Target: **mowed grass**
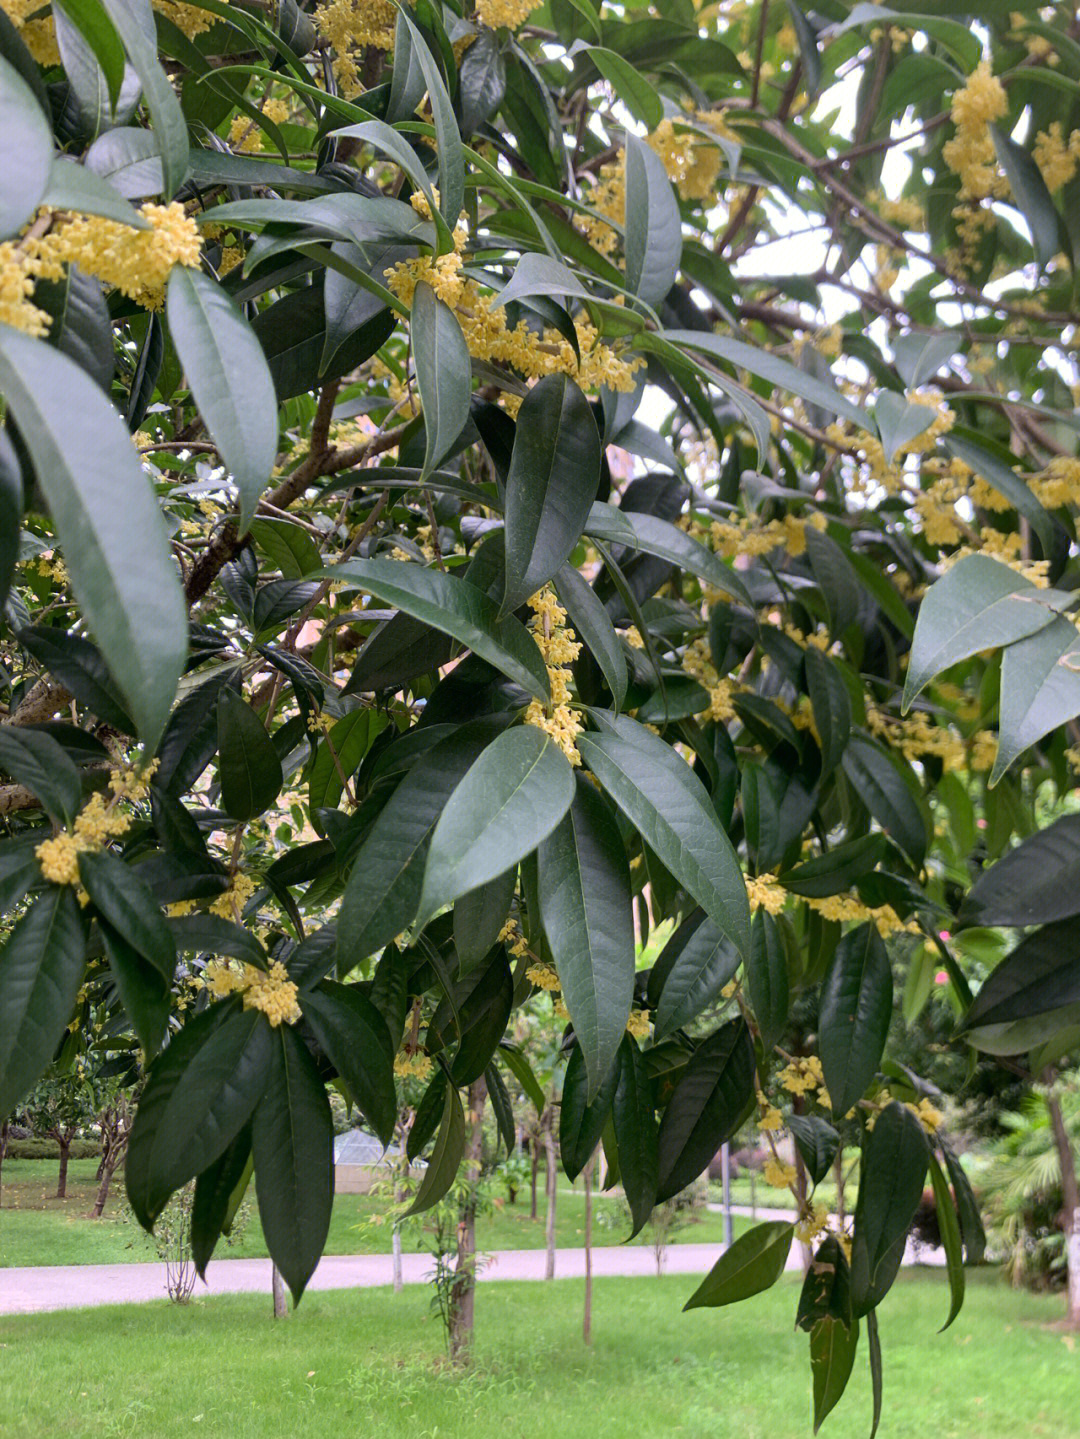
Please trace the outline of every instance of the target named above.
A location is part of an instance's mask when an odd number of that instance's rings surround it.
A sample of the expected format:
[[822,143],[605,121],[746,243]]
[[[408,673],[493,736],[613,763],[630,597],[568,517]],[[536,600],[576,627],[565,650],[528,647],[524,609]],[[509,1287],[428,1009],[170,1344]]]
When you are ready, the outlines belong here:
[[[661,1439],[810,1439],[808,1337],[791,1329],[800,1280],[788,1275],[768,1294],[729,1309],[679,1312],[697,1279],[669,1276],[661,1279],[607,1279],[596,1281],[593,1348],[581,1341],[582,1281],[488,1284],[478,1292],[475,1363],[468,1372],[456,1374],[445,1365],[442,1331],[424,1288],[309,1294],[287,1321],[272,1321],[268,1296],[219,1297],[176,1308],[166,1302],[0,1319],[0,1411],[5,1439],[99,1439],[103,1436],[229,1435],[229,1439],[338,1439],[344,1434],[380,1439]],[[992,1271],[974,1274],[963,1313],[948,1332],[936,1334],[948,1306],[941,1272],[905,1271],[881,1309],[886,1398],[883,1439],[1080,1439],[1080,1364],[1073,1335],[1056,1330],[1062,1300],[1010,1290]],[[825,1439],[865,1439],[870,1430],[870,1388],[863,1348],[848,1392],[824,1428]]]
[[[145,1262],[157,1258],[153,1244],[133,1220],[123,1221],[123,1175],[117,1175],[102,1219],[87,1218],[96,1193],[96,1160],[71,1161],[66,1201],[55,1200],[56,1166],[50,1161],[8,1161],[4,1163],[0,1213],[0,1267]],[[330,1254],[390,1253],[391,1225],[371,1222],[389,1209],[388,1198],[340,1194],[335,1200],[326,1253]],[[529,1219],[529,1193],[520,1191],[516,1206],[505,1202],[478,1220],[478,1240],[481,1250],[543,1248],[545,1244],[544,1197],[541,1191],[538,1219]],[[610,1196],[594,1196],[593,1243],[599,1246],[623,1243],[631,1225],[622,1205]],[[580,1247],[584,1242],[584,1195],[560,1189],[556,1205],[556,1239],[559,1247]],[[221,1258],[265,1257],[267,1253],[252,1188],[248,1226],[238,1242],[218,1246]],[[711,1212],[677,1232],[672,1242],[722,1243],[722,1216]],[[426,1248],[426,1235],[414,1227],[403,1230],[403,1246],[408,1252]],[[637,1242],[650,1243],[650,1231],[646,1228]]]

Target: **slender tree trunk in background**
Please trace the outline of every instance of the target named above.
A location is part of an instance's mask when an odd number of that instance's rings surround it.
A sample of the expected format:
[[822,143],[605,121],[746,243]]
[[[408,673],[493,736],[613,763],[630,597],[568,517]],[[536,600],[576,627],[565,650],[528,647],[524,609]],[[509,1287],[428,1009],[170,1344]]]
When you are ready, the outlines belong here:
[[553,1279],[555,1275],[557,1179],[554,1131],[554,1109],[550,1104],[543,1115],[543,1136],[546,1164],[546,1252],[545,1279]]
[[[800,1153],[796,1147],[795,1154],[795,1161],[796,1175],[795,1184],[800,1210],[803,1211],[806,1207],[808,1191],[808,1178],[806,1169]],[[800,1245],[803,1273],[809,1272],[811,1257],[811,1247],[803,1241]]]
[[470,1358],[474,1326],[476,1273],[476,1214],[478,1185],[482,1160],[482,1120],[487,1091],[486,1081],[481,1077],[470,1085],[468,1093],[468,1126],[462,1168],[468,1182],[468,1192],[459,1213],[457,1254],[454,1281],[451,1288],[449,1304],[449,1343],[451,1362],[458,1366],[467,1365]]
[[60,1156],[58,1183],[56,1194],[56,1199],[66,1199],[67,1178],[71,1144],[73,1135],[65,1131],[53,1131],[53,1135],[57,1140],[59,1146]]
[[[396,1206],[401,1204],[406,1196],[407,1190],[406,1186],[410,1175],[410,1165],[407,1152],[408,1138],[415,1112],[409,1109],[398,1125],[398,1131],[401,1154],[400,1166],[395,1175],[394,1201]],[[403,1289],[402,1250],[401,1236],[399,1225],[395,1222],[392,1233],[392,1274],[393,1292],[400,1293]]]
[[583,1172],[585,1207],[584,1240],[585,1250],[585,1286],[583,1316],[583,1340],[586,1345],[591,1344],[592,1293],[592,1181],[596,1156],[594,1151],[585,1165]]
[[6,1156],[9,1133],[9,1121],[4,1121],[0,1128],[0,1200],[2,1200],[2,1171],[3,1161]]
[[282,1319],[288,1316],[286,1292],[282,1277],[276,1265],[272,1265],[272,1272],[273,1313],[275,1319]]
[[531,1166],[530,1181],[530,1219],[535,1221],[538,1216],[538,1179],[539,1157],[539,1141],[537,1136],[533,1135],[530,1139],[530,1162]]
[[845,1195],[843,1161],[842,1152],[838,1152],[833,1167],[837,1194],[836,1211],[837,1220],[842,1224],[846,1216],[845,1209]]
[[120,1101],[116,1109],[110,1113],[102,1123],[103,1134],[105,1138],[103,1156],[98,1171],[99,1187],[90,1218],[99,1218],[104,1210],[113,1177],[125,1154],[129,1137],[131,1114],[126,1101]]
[[1045,1098],[1060,1165],[1063,1200],[1065,1242],[1067,1262],[1067,1323],[1080,1329],[1080,1195],[1075,1158],[1056,1093],[1051,1089]]

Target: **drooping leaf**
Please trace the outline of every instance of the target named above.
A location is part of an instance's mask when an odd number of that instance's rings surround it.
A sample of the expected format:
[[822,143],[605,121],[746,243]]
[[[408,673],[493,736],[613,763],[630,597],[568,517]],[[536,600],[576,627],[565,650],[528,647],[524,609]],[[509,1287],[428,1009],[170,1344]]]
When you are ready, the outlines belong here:
[[658,857],[744,955],[749,951],[749,907],[742,872],[728,837],[721,828],[703,786],[683,760],[660,739],[626,716],[603,717],[603,731],[580,735],[578,745],[583,760]]
[[497,940],[508,918],[516,887],[517,867],[512,865],[502,874],[460,897],[454,904],[454,939],[460,973],[464,975],[481,964]]
[[59,824],[70,824],[81,807],[82,789],[78,770],[56,740],[46,733],[20,727],[0,726],[0,769],[31,791],[45,811]]
[[122,41],[128,57],[141,83],[153,126],[154,137],[161,157],[164,199],[170,200],[182,181],[188,166],[189,146],[186,122],[173,86],[159,63],[152,12],[148,0],[100,0]]
[[764,1049],[769,1052],[782,1035],[788,1019],[789,1003],[789,987],[787,955],[779,927],[773,916],[762,910],[755,915],[751,928],[751,945],[745,968],[751,1004]]
[[856,1315],[864,1315],[881,1301],[896,1277],[902,1261],[907,1235],[923,1193],[930,1151],[920,1122],[905,1106],[894,1100],[879,1115],[863,1146],[851,1262],[853,1301]]
[[720,1148],[737,1130],[753,1097],[754,1071],[753,1046],[745,1020],[739,1019],[726,1023],[698,1045],[687,1064],[662,1117],[659,1133],[659,1176],[657,1202],[663,1202],[689,1185],[704,1169]]
[[494,32],[485,28],[480,30],[463,57],[459,71],[458,99],[462,130],[467,137],[472,135],[498,111],[506,91],[506,66],[502,43]]
[[921,866],[929,842],[928,821],[925,807],[908,786],[902,769],[891,753],[861,734],[854,732],[842,757],[842,769],[865,805],[885,833],[904,853],[914,866]]
[[518,1081],[523,1091],[532,1103],[538,1116],[542,1113],[546,1103],[545,1097],[527,1059],[519,1048],[504,1041],[499,1047],[498,1056]]
[[682,228],[677,200],[662,159],[643,141],[628,131],[625,138],[626,206],[625,250],[627,283],[632,293],[647,305],[657,306],[670,291],[679,269],[682,247]]
[[465,1118],[459,1094],[454,1084],[446,1084],[442,1117],[436,1142],[421,1184],[407,1215],[422,1213],[431,1208],[443,1198],[453,1183],[464,1151],[465,1135]]
[[534,725],[522,725],[500,734],[474,763],[448,799],[431,836],[419,908],[419,921],[424,924],[436,911],[477,886],[496,878],[547,838],[566,813],[574,797],[573,770],[555,743]]
[[425,451],[421,480],[426,479],[458,439],[469,417],[471,382],[471,364],[468,348],[457,317],[427,283],[421,282],[415,287],[410,324],[414,362],[425,427]]
[[541,843],[538,854],[540,911],[545,934],[554,958],[566,1004],[589,1077],[589,1097],[594,1099],[609,1071],[624,1034],[633,999],[635,964],[631,884],[625,849],[614,818],[602,797],[585,780],[578,780],[571,807],[556,829]]
[[815,723],[820,739],[823,774],[830,772],[840,761],[851,733],[852,713],[850,693],[835,663],[812,646],[806,648],[804,660],[806,679]]
[[52,1060],[72,1014],[85,967],[87,925],[71,886],[52,886],[17,920],[0,952],[0,1111],[7,1116]]
[[80,877],[94,907],[130,947],[151,965],[171,984],[176,968],[176,948],[174,938],[152,893],[136,870],[107,849],[97,853],[89,852],[79,856]]
[[538,648],[528,631],[512,614],[499,618],[498,606],[475,586],[448,573],[385,559],[353,560],[319,571],[316,577],[354,584],[386,604],[390,604],[459,641],[540,700],[547,702],[550,697],[546,668]]
[[970,1182],[957,1157],[939,1135],[938,1142],[952,1187],[964,1248],[965,1262],[969,1265],[978,1265],[983,1257],[986,1245],[986,1236],[978,1205]]
[[950,1291],[950,1310],[942,1331],[950,1326],[960,1312],[964,1301],[965,1287],[961,1234],[958,1216],[947,1181],[941,1167],[931,1151],[929,1155],[929,1166],[939,1230],[945,1255]]
[[383,1144],[390,1144],[397,1117],[397,1102],[393,1071],[395,1046],[383,1016],[367,996],[355,986],[324,981],[320,988],[306,991],[301,1002],[304,1016],[320,1045],[346,1084],[359,1109]]
[[699,1307],[720,1307],[749,1298],[770,1288],[783,1273],[794,1233],[794,1225],[786,1221],[770,1221],[759,1225],[739,1236],[721,1256],[698,1288],[683,1307],[684,1311]]
[[1035,256],[1040,269],[1045,269],[1062,247],[1063,225],[1039,166],[1027,150],[996,125],[991,125],[990,130],[998,161],[1005,173],[1011,191],[1030,229]]
[[998,748],[990,778],[992,787],[1023,751],[1080,713],[1080,639],[1073,621],[1056,615],[1048,626],[1008,646],[1002,657]]
[[506,585],[501,612],[513,611],[562,570],[587,521],[599,481],[602,450],[592,408],[576,383],[563,374],[546,376],[528,392],[519,412],[505,498]]
[[276,456],[278,428],[277,403],[273,381],[261,347],[238,306],[220,286],[200,271],[178,264],[171,272],[167,290],[168,327],[199,411],[240,493],[240,534],[246,532],[262,494],[270,480]]
[[252,1143],[251,1127],[246,1125],[219,1158],[197,1177],[191,1211],[190,1234],[192,1258],[199,1276],[205,1279],[205,1271],[214,1249],[228,1221],[231,1198],[249,1169]]
[[648,997],[654,1012],[654,1032],[657,1042],[690,1022],[718,999],[722,990],[733,978],[741,961],[738,951],[724,932],[699,909],[687,917],[672,936],[656,960],[649,981]]
[[105,921],[99,918],[98,922],[113,978],[125,1010],[130,1018],[140,1045],[150,1059],[158,1052],[165,1036],[171,1004],[170,984],[160,970],[148,961]]
[[283,781],[281,764],[267,730],[251,706],[231,689],[223,688],[217,706],[219,767],[223,807],[234,820],[249,821],[270,807],[280,791]]
[[842,1397],[852,1371],[859,1335],[859,1324],[856,1318],[849,1327],[836,1319],[826,1318],[819,1321],[811,1331],[810,1344],[814,1399],[814,1432],[816,1436],[825,1419]]
[[853,1320],[850,1274],[850,1269],[840,1239],[835,1233],[829,1232],[823,1237],[810,1261],[800,1296],[796,1319],[796,1327],[809,1333],[820,1320],[830,1318],[850,1326]]
[[586,1165],[600,1142],[602,1132],[610,1114],[619,1077],[613,1064],[606,1073],[598,1090],[590,1101],[589,1094],[589,1081],[581,1046],[575,1046],[571,1051],[564,1079],[559,1117],[559,1152],[563,1169],[569,1179],[574,1180]]
[[620,1179],[632,1216],[631,1239],[645,1226],[655,1205],[658,1182],[657,1128],[652,1087],[647,1060],[633,1039],[627,1034],[621,1042],[615,1063],[617,1078],[612,1105],[612,1116],[619,1157]]
[[849,932],[840,941],[820,996],[819,1051],[834,1114],[842,1118],[863,1094],[880,1066],[892,1012],[893,982],[888,953],[875,925],[870,921]]
[[270,1033],[270,1054],[264,1088],[254,1113],[252,1143],[260,1221],[270,1254],[298,1303],[323,1251],[329,1229],[333,1199],[333,1121],[326,1091],[309,1052],[292,1026],[283,1023]]
[[[74,594],[122,692],[140,736],[151,750],[164,728],[187,650],[187,614],[157,500],[143,473],[123,423],[94,383],[74,362],[47,345],[7,328],[0,338],[0,386],[18,423],[56,525]],[[78,427],[71,424],[72,413],[79,416]]]
[[818,1185],[830,1170],[839,1148],[839,1134],[833,1126],[819,1116],[791,1113],[785,1120],[805,1165],[812,1184]]
[[959,918],[964,924],[1020,928],[1039,923],[1049,923],[1080,913],[1080,815],[1069,814],[1029,836],[994,864],[983,869],[964,899]]

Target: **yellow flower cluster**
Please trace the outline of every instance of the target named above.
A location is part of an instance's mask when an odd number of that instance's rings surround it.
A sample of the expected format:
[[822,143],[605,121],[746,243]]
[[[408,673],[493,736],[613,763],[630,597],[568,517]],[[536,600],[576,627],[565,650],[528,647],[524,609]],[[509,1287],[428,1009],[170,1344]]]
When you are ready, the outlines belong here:
[[210,30],[217,21],[217,17],[210,12],[181,0],[153,0],[153,7],[170,20],[189,38],[194,38]]
[[820,1059],[815,1054],[802,1058],[792,1059],[778,1074],[777,1078],[784,1089],[793,1094],[803,1094],[812,1093],[816,1090],[824,1092],[824,1078]]
[[571,672],[568,666],[580,655],[581,645],[576,639],[574,631],[565,625],[566,615],[549,586],[530,597],[528,605],[534,611],[529,627],[545,661],[551,690],[551,704],[546,706],[537,700],[531,701],[525,713],[525,722],[541,729],[552,738],[573,766],[581,765],[576,745],[576,736],[583,730],[580,718],[571,707],[572,696],[569,687]]
[[124,770],[113,776],[120,788],[108,803],[100,791],[94,792],[75,819],[72,828],[40,843],[34,850],[44,878],[53,883],[76,886],[80,884],[78,862],[80,854],[100,851],[110,840],[126,833],[131,824],[131,816],[115,807],[120,798],[138,798],[139,785],[129,777],[130,771]]
[[355,98],[364,88],[354,52],[369,47],[388,51],[393,49],[397,10],[392,0],[326,0],[313,11],[312,18],[321,38],[334,50],[333,71],[345,98]]
[[[464,226],[459,224],[454,231],[456,250],[438,257],[422,256],[396,264],[385,272],[387,287],[405,303],[411,305],[417,283],[424,282],[455,312],[472,358],[508,366],[529,379],[562,372],[574,378],[587,391],[605,387],[620,391],[633,390],[635,373],[645,363],[641,357],[623,360],[613,347],[601,341],[594,325],[586,319],[574,319],[581,363],[569,341],[552,327],[538,335],[523,319],[510,329],[505,307],[495,305],[495,297],[481,289],[480,284],[464,275],[462,252],[467,237]],[[414,207],[426,214],[428,208],[424,197],[413,195]]]
[[775,1157],[770,1157],[764,1165],[763,1174],[766,1183],[772,1187],[781,1189],[789,1187],[794,1181],[796,1177],[796,1171],[795,1166],[784,1162]]
[[611,257],[618,245],[618,234],[614,226],[622,226],[625,221],[625,151],[620,149],[615,159],[601,166],[597,183],[593,186],[588,198],[590,206],[595,214],[576,214],[574,221],[576,227],[585,235],[596,250],[603,255]]
[[806,552],[806,530],[808,526],[823,531],[827,524],[824,516],[814,513],[805,520],[793,515],[786,515],[780,519],[762,522],[755,516],[744,516],[735,521],[715,521],[710,525],[709,540],[715,552],[725,558],[733,558],[740,555],[757,556],[767,555],[778,548],[783,548],[793,557],[799,557]]
[[759,1093],[759,1101],[764,1107],[764,1111],[757,1121],[759,1130],[769,1133],[775,1133],[783,1128],[783,1117],[780,1111],[766,1100],[764,1095]]
[[[645,140],[663,162],[666,171],[683,200],[716,202],[722,157],[719,148],[699,132],[686,127],[676,129],[672,119],[666,117]],[[737,143],[737,138],[727,128],[720,112],[703,111],[698,114],[716,132]]]
[[231,121],[228,138],[229,143],[234,151],[246,153],[259,151],[262,147],[262,132],[247,115],[238,114]]
[[899,932],[919,934],[921,930],[915,921],[901,921],[889,904],[870,908],[854,897],[844,895],[834,895],[826,897],[806,899],[807,905],[826,919],[844,923],[855,923],[874,922],[883,938]]
[[540,4],[542,0],[476,0],[475,18],[483,25],[491,29],[503,27],[515,31]]
[[868,728],[892,748],[899,750],[909,761],[916,762],[928,756],[938,758],[946,771],[962,771],[975,772],[992,768],[997,741],[990,731],[979,731],[966,744],[953,730],[942,724],[935,724],[927,713],[915,710],[902,720],[875,709],[870,709],[867,716]]
[[413,1077],[420,1080],[427,1079],[433,1069],[433,1062],[424,1052],[417,1050],[410,1053],[407,1047],[398,1052],[394,1062],[394,1073],[400,1077]]
[[284,965],[275,960],[266,972],[246,962],[238,966],[229,961],[213,961],[204,972],[204,985],[218,998],[234,993],[242,994],[244,1010],[254,1009],[264,1013],[272,1027],[279,1027],[282,1023],[295,1024],[302,1016],[297,1000],[298,990],[296,984],[290,980]]
[[216,898],[210,906],[210,912],[223,918],[238,921],[244,905],[258,887],[255,881],[249,875],[237,871],[232,877],[230,888]]
[[635,1038],[642,1039],[648,1038],[650,1029],[649,1010],[645,1009],[632,1009],[626,1027],[626,1032]]
[[557,973],[553,967],[543,962],[535,962],[526,969],[526,977],[538,988],[547,992],[556,992],[562,987]]
[[796,1224],[795,1231],[796,1238],[802,1242],[808,1244],[825,1230],[829,1220],[829,1212],[827,1206],[817,1204],[808,1206]]
[[58,65],[61,59],[56,37],[54,20],[44,0],[0,0],[0,5],[10,20],[35,61],[44,67]]
[[1003,198],[1009,194],[1009,185],[998,165],[990,124],[1002,118],[1008,110],[1007,96],[999,79],[993,75],[988,61],[982,61],[953,99],[950,115],[957,132],[944,146],[942,153],[946,166],[961,178],[960,203],[952,212],[958,223],[961,252],[957,258],[962,266],[968,263],[984,229],[994,223],[992,214],[979,206],[987,198]]
[[511,955],[518,958],[522,957],[528,952],[526,940],[517,919],[510,918],[503,926],[497,938],[497,942],[507,946]]
[[915,1116],[930,1134],[935,1134],[943,1121],[943,1116],[940,1110],[936,1108],[929,1099],[924,1097],[916,1104],[908,1103],[904,1106]]
[[1061,121],[1052,121],[1047,131],[1038,131],[1032,150],[1032,155],[1041,172],[1048,189],[1053,193],[1074,178],[1080,158],[1080,130],[1073,130],[1066,141]]
[[752,912],[762,909],[774,917],[782,911],[788,898],[787,893],[774,875],[767,874],[754,878],[746,877],[747,894]]

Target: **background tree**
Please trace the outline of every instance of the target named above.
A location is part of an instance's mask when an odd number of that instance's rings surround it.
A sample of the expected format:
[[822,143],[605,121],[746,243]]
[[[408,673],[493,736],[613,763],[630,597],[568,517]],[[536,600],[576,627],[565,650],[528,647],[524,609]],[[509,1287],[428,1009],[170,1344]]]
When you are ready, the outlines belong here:
[[[1032,1075],[1076,1052],[1076,817],[1052,820],[1073,788],[1076,667],[1075,231],[1080,63],[1073,6],[972,0],[957,15],[846,4],[605,5],[593,0],[281,4],[115,0],[35,9],[4,0],[0,22],[0,592],[4,607],[0,892],[9,932],[0,957],[0,1114],[9,1113],[54,1061],[73,1017],[100,1005],[129,1072],[146,1076],[125,1164],[130,1203],[147,1228],[192,1179],[191,1244],[201,1270],[253,1172],[267,1246],[297,1299],[319,1260],[332,1202],[330,1082],[344,1088],[379,1137],[393,1135],[404,1073],[426,1082],[407,1143],[430,1160],[413,1205],[421,1213],[449,1193],[467,1143],[462,1090],[506,1073],[533,1093],[532,1070],[501,1040],[538,987],[556,996],[566,1058],[559,1123],[562,1166],[576,1173],[603,1140],[640,1229],[755,1114],[778,1186],[797,1181],[776,1137],[786,1130],[807,1173],[794,1222],[759,1225],[705,1279],[692,1305],[726,1304],[774,1281],[797,1234],[840,1281],[809,1278],[801,1300],[819,1424],[842,1393],[861,1338],[881,1397],[876,1321],[928,1175],[938,1201],[954,1317],[983,1234],[972,1196],[922,1083],[885,1056],[897,964],[922,945],[944,972],[958,1019],[950,1041],[1013,1057]],[[1017,941],[977,993],[951,937],[972,928],[1013,930]],[[859,1154],[855,1213],[833,1226],[812,1189],[840,1156]],[[674,931],[648,974],[636,972],[637,941],[668,920]],[[818,1016],[804,1054],[782,1046],[793,1003]]]

